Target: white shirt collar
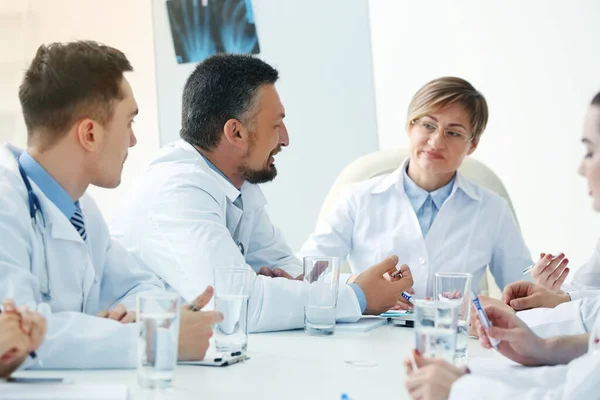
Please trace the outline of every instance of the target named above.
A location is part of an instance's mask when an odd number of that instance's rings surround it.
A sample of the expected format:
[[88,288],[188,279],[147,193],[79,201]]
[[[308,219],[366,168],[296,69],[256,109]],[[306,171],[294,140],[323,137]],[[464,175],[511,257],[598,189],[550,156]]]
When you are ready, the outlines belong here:
[[[403,176],[403,172],[407,165],[409,158],[403,161],[400,167],[385,177],[377,184],[372,188],[371,193],[374,194],[384,193],[394,187],[401,193],[404,194]],[[480,196],[475,189],[474,185],[470,182],[457,170],[454,186],[452,190],[451,195],[458,189],[462,190],[465,194],[474,200],[480,200]]]
[[[196,156],[198,164],[201,164],[202,168],[209,171],[216,179],[222,187],[225,194],[230,201],[233,202],[241,195],[241,191],[236,188],[232,183],[220,174],[212,169],[208,164],[204,158],[191,144],[184,140],[180,140],[179,145],[183,148],[191,152]],[[247,182],[244,182],[243,189]]]

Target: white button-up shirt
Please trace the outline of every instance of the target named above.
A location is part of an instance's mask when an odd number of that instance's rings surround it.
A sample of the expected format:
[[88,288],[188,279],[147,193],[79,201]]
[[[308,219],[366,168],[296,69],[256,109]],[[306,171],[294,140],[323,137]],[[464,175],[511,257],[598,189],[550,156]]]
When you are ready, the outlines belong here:
[[467,272],[473,274],[472,287],[477,291],[488,264],[500,288],[511,282],[523,279],[521,270],[532,264],[531,257],[507,202],[496,194],[466,179],[458,172],[450,195],[441,207],[427,235],[423,237],[416,214],[404,190],[402,170],[406,167],[406,162],[393,173],[354,184],[343,194],[326,218],[319,223],[315,231],[301,249],[299,256],[319,255],[336,256],[348,260],[353,273],[359,273],[390,255],[398,255],[400,262],[410,266],[414,277],[414,288],[416,297],[432,296],[435,272]]
[[[239,191],[227,179],[212,169],[192,145],[184,141],[178,141],[164,147],[146,170],[129,201],[112,223],[112,235],[187,301],[192,301],[209,285],[214,285],[213,270],[219,267],[234,267],[247,268],[250,285],[250,295],[248,323],[250,331],[264,331],[300,328],[304,325],[304,308],[308,287],[304,282],[256,275],[261,267],[281,268],[296,276],[302,273],[302,265],[289,248],[279,230],[272,225],[265,210],[266,200],[259,186],[245,182]],[[354,290],[348,285],[340,285],[336,317],[342,321],[355,321],[362,315]],[[241,194],[243,209],[233,204]]]

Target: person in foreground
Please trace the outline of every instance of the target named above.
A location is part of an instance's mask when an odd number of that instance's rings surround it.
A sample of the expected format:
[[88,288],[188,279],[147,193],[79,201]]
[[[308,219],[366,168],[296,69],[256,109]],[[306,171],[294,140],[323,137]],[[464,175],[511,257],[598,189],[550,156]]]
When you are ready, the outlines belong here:
[[[490,303],[501,307],[502,302],[507,305],[503,309],[508,312],[515,312],[537,334],[544,337],[571,334],[578,334],[589,332],[600,309],[600,281],[598,277],[600,273],[600,252],[597,245],[594,252],[587,263],[578,270],[569,284],[565,284],[557,290],[551,290],[544,286],[527,281],[520,281],[511,283],[504,288],[501,303],[491,299],[482,299],[486,303]],[[600,92],[593,99],[586,115],[584,123],[584,135],[583,142],[588,150],[580,166],[579,173],[587,179],[589,191],[593,198],[593,209],[600,212],[600,201],[596,200],[600,191],[600,184],[595,172],[600,157],[594,149],[598,142],[600,113]],[[552,261],[542,273],[549,276],[556,275],[557,263]],[[474,321],[477,317],[473,313],[471,326],[474,327]],[[471,328],[471,334],[476,335],[475,331]]]
[[[484,96],[465,80],[455,77],[442,77],[429,82],[419,89],[412,99],[408,109],[406,130],[409,140],[409,157],[393,173],[354,184],[341,197],[300,250],[300,255],[320,255],[347,258],[353,273],[359,273],[379,259],[389,254],[397,254],[402,262],[411,266],[414,280],[414,293],[417,298],[433,296],[433,277],[435,272],[464,272],[473,274],[472,285],[477,292],[487,265],[501,289],[509,283],[522,278],[522,270],[533,263],[508,203],[500,196],[465,178],[458,170],[465,158],[475,152],[480,142],[488,120],[488,107]],[[559,287],[568,274],[554,276],[551,284],[541,270],[545,259],[541,258],[533,270],[533,277],[541,283]],[[560,254],[552,265],[559,271],[565,270],[568,260]],[[400,308],[411,308],[407,301],[400,299]]]
[[[540,367],[520,369],[488,359],[470,362],[467,368],[459,369],[440,359],[427,359],[415,354],[415,359],[418,370],[413,370],[410,359],[404,362],[407,370],[406,387],[413,399],[504,399],[512,397],[522,399],[555,399],[584,400],[598,398],[600,383],[596,377],[600,366],[600,295],[571,302],[572,307],[563,309],[563,314],[575,313],[583,322],[585,333],[541,338],[516,314],[496,305],[487,305],[485,309],[492,326],[486,331],[478,320],[475,324],[482,346],[488,349],[492,347],[490,337],[500,341],[498,351],[507,358],[525,366]],[[586,177],[595,210],[600,212],[600,92],[594,98],[586,116],[582,141],[586,147],[587,151],[579,169],[580,174]],[[534,296],[542,301],[553,293],[530,284],[518,283],[504,295],[509,304],[518,305],[524,298]],[[554,311],[560,311],[558,306]],[[529,296],[522,295],[529,292]]]
[[12,300],[8,299],[2,303],[2,312],[0,315],[0,378],[6,378],[23,363],[30,352],[37,350],[43,341],[45,336],[47,327],[45,318],[38,313],[27,309],[26,307],[21,307],[17,308]]
[[[0,288],[0,298],[13,298],[16,305],[35,309],[43,303],[49,308],[47,337],[37,353],[45,368],[55,369],[100,368],[135,368],[137,343],[134,307],[138,293],[164,293],[164,286],[153,274],[141,269],[133,256],[110,238],[108,228],[94,202],[85,192],[90,184],[110,189],[118,186],[128,149],[137,143],[131,126],[138,108],[130,86],[123,74],[133,69],[124,54],[116,49],[93,42],[71,42],[40,46],[20,85],[19,96],[28,134],[26,151],[10,145],[0,148]],[[216,313],[192,312],[190,306],[185,306],[181,315],[179,354],[180,359],[202,359],[207,348],[212,323],[222,317]],[[196,306],[203,307],[210,299],[212,292],[210,288],[194,301]],[[24,367],[40,367],[29,360],[24,363]]]
[[[248,327],[251,332],[301,328],[304,323],[304,306],[308,285],[297,279],[302,272],[302,263],[295,257],[279,231],[271,223],[265,209],[266,200],[258,184],[271,181],[276,177],[275,157],[290,143],[285,121],[286,112],[275,87],[279,72],[258,58],[246,55],[218,54],[201,62],[188,78],[183,92],[181,140],[165,146],[147,168],[132,197],[111,224],[113,236],[186,300],[191,300],[207,285],[213,284],[213,269],[220,267],[246,268],[251,287],[250,292]],[[386,280],[382,275],[397,268],[398,257],[390,256],[361,273],[353,284],[340,286],[336,314],[338,320],[353,322],[363,314],[379,314],[393,306],[403,290],[408,290],[413,284],[408,266],[400,266],[404,278],[394,282]]]

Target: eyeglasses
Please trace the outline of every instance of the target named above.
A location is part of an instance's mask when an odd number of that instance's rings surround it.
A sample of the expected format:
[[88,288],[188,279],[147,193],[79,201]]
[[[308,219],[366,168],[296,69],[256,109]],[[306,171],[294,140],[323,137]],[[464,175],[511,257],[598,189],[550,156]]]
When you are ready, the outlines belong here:
[[[414,125],[418,133],[424,136],[430,136],[439,131],[439,126],[435,122],[425,119],[419,119],[411,121],[411,125]],[[460,144],[464,144],[473,139],[472,135],[467,134],[457,130],[445,129],[442,133],[443,138],[447,143]]]

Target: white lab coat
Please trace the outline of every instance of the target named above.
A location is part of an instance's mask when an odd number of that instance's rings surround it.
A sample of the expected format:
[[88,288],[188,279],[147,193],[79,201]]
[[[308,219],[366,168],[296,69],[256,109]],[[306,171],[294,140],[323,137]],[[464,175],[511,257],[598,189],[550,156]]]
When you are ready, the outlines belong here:
[[600,316],[597,316],[590,334],[588,353],[564,365],[545,367],[533,367],[510,366],[505,363],[487,359],[472,360],[469,364],[470,373],[460,378],[452,387],[449,400],[462,400],[477,399],[496,400],[516,399],[533,400],[544,399],[585,400],[600,399],[600,380],[598,380],[598,371],[600,371]]
[[[299,328],[303,326],[303,316],[307,287],[303,282],[255,275],[261,266],[279,267],[296,276],[302,273],[301,263],[292,253],[279,231],[271,223],[265,210],[266,200],[259,187],[245,182],[241,188],[243,211],[233,204],[240,193],[231,183],[211,168],[193,146],[184,141],[177,141],[164,147],[146,170],[131,198],[111,224],[112,235],[187,301],[191,301],[214,282],[213,271],[216,267],[247,267],[251,287],[248,322],[250,331],[269,331]],[[340,285],[337,309],[337,319],[343,321],[356,321],[362,314],[354,291],[347,285]],[[241,223],[236,242],[232,239]],[[239,251],[240,244],[246,250],[244,255]]]
[[554,308],[539,308],[517,312],[517,316],[522,320],[538,335],[542,337],[549,337],[565,335],[575,335],[590,332],[595,320],[600,316],[600,293],[595,297],[588,297],[568,302],[561,304]]
[[[163,285],[156,277],[140,268],[134,258],[119,245],[111,240],[108,229],[97,207],[91,198],[85,195],[80,199],[80,205],[85,218],[87,237],[86,244],[67,218],[43,193],[31,179],[31,185],[41,204],[47,227],[43,228],[45,240],[45,251],[40,231],[33,226],[29,213],[27,191],[18,170],[17,158],[20,151],[8,146],[0,149],[0,299],[13,298],[17,305],[25,305],[34,309],[44,301],[42,294],[49,283],[51,299],[47,301],[52,311],[48,318],[48,330],[46,338],[38,353],[44,368],[57,369],[118,368],[133,368],[136,364],[136,325],[95,317],[97,312],[123,302],[129,309],[135,309],[135,295],[143,291],[164,291]],[[38,368],[37,363],[30,363],[24,367]],[[46,279],[46,265],[50,281]]]
[[423,237],[417,217],[403,186],[405,161],[402,166],[390,174],[354,184],[343,194],[326,218],[318,224],[315,231],[301,249],[299,256],[324,255],[347,258],[353,273],[358,273],[392,254],[398,255],[400,262],[409,265],[413,274],[415,297],[420,298],[433,295],[434,277],[435,272],[467,272],[473,275],[472,286],[477,292],[488,263],[497,284],[501,289],[508,283],[523,279],[522,269],[532,264],[531,257],[507,202],[494,193],[466,179],[458,172],[451,193],[440,209],[427,235]]

